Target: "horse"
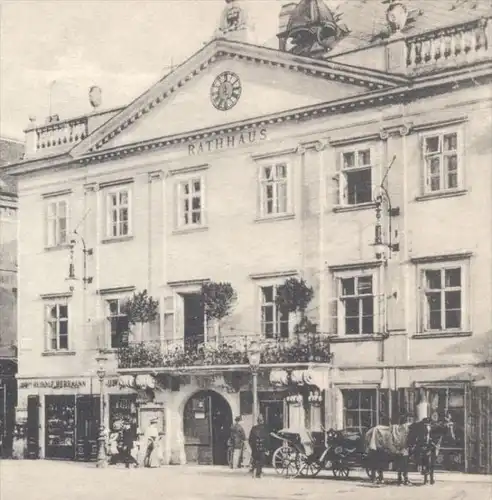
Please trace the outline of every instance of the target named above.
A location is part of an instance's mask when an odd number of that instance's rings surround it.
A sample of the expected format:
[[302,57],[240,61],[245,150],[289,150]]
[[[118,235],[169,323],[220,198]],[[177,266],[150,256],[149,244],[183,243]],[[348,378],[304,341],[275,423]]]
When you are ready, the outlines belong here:
[[[408,465],[410,455],[415,455],[421,462],[424,473],[424,481],[426,481],[426,475],[432,474],[432,482],[436,455],[434,443],[437,438],[439,442],[452,426],[452,422],[449,415],[444,422],[431,423],[428,419],[418,422],[387,426],[375,426],[367,431],[365,438],[367,467],[370,471],[371,482],[383,483],[383,470],[391,461],[395,465],[398,475],[398,485],[410,483],[408,479]],[[378,471],[378,478],[374,476]]]
[[417,434],[424,439],[421,441],[417,440],[414,444],[414,448],[412,452],[418,464],[421,468],[421,473],[424,477],[424,486],[430,478],[430,485],[435,484],[434,473],[436,460],[439,453],[441,443],[444,437],[449,433],[452,440],[455,441],[454,425],[449,414],[443,422],[438,422],[434,423],[428,418],[424,419],[419,423],[425,427],[425,431]]
[[[415,441],[412,437],[417,431],[416,424],[406,423],[406,424],[386,426],[379,425],[369,429],[365,436],[366,465],[370,472],[371,482],[376,482],[379,484],[383,482],[383,471],[392,461],[398,473],[398,485],[405,484],[409,484],[408,476],[409,442]],[[376,471],[378,474],[376,479]]]

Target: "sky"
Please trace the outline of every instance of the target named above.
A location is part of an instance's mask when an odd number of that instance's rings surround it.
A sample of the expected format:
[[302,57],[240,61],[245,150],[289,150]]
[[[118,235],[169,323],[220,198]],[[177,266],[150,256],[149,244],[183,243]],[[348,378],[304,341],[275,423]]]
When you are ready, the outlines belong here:
[[[223,0],[0,0],[0,135],[23,140],[23,131],[32,115],[42,124],[51,111],[62,119],[91,112],[87,91],[93,84],[102,88],[102,110],[127,104],[143,92],[165,74],[171,64],[179,64],[209,41],[218,25],[221,12],[225,5]],[[282,0],[242,0],[254,29],[255,41],[262,43],[275,38]]]

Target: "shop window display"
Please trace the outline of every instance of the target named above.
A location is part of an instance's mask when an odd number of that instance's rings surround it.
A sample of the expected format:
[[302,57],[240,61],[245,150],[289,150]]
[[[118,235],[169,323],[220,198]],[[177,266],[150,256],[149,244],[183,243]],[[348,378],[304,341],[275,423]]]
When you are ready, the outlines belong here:
[[46,396],[46,406],[45,422],[46,430],[46,458],[52,458],[73,459],[75,448],[75,396]]

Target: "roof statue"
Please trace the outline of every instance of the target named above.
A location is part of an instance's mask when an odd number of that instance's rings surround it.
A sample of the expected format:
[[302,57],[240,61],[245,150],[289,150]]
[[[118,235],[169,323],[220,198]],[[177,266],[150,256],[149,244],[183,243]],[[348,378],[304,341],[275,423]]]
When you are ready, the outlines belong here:
[[285,30],[277,35],[280,41],[280,50],[288,51],[298,55],[311,56],[318,54],[322,54],[330,50],[336,42],[349,32],[347,28],[338,24],[339,16],[333,13],[322,0],[301,0],[298,5],[294,8],[291,14]]
[[226,5],[222,12],[219,23],[219,26],[216,31],[215,36],[217,38],[224,38],[233,39],[241,41],[247,41],[248,31],[251,27],[249,25],[247,15],[245,9],[240,4],[240,0],[225,0]]
[[386,11],[386,18],[390,32],[390,34],[398,33],[404,29],[411,22],[415,21],[415,17],[424,13],[419,9],[409,9],[402,0],[383,0],[381,3],[389,5]]

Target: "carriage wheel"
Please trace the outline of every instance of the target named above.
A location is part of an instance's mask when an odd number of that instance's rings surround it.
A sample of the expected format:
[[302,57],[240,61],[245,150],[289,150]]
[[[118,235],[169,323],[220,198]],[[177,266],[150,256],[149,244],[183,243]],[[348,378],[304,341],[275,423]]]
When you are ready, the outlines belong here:
[[318,475],[322,467],[318,461],[309,462],[305,456],[299,456],[299,475],[306,477],[314,477]]
[[348,467],[338,466],[339,467],[334,467],[332,470],[334,476],[336,477],[345,478],[349,476],[350,470]]
[[296,474],[298,469],[297,464],[297,455],[296,451],[292,448],[288,446],[282,446],[275,451],[272,458],[272,464],[277,474],[282,475],[287,477],[292,476]]

